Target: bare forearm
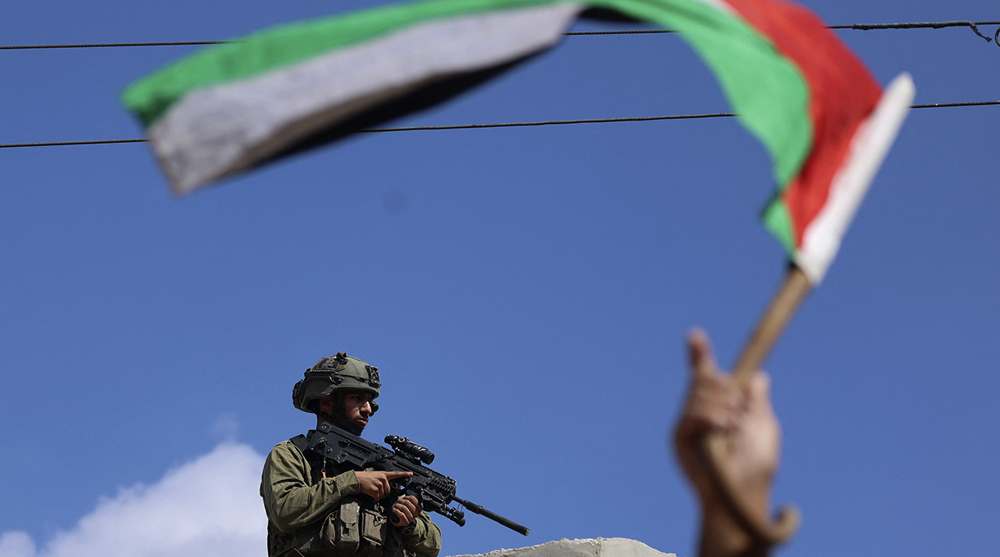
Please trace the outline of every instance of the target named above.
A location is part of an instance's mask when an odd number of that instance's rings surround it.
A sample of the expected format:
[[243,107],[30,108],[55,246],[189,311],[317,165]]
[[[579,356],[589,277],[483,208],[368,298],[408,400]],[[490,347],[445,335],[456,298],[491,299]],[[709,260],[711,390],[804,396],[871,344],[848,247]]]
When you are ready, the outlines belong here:
[[722,509],[708,509],[703,512],[699,546],[699,557],[765,557],[769,552],[765,545],[756,543],[732,517],[729,513]]

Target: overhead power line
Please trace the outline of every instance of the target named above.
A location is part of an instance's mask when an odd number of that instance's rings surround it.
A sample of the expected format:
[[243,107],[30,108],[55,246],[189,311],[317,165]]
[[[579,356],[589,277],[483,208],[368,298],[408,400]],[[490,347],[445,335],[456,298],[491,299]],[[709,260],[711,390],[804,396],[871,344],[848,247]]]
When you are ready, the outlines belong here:
[[[844,30],[880,30],[895,29],[899,30],[908,29],[938,29],[950,27],[970,27],[975,34],[989,42],[992,40],[980,32],[977,26],[984,25],[1000,25],[1000,21],[981,21],[977,22],[967,21],[944,21],[940,22],[916,22],[900,23],[866,24],[836,25],[826,26],[827,29]],[[626,30],[606,31],[572,32],[564,33],[568,36],[605,35],[646,34],[671,33],[677,32],[671,29],[663,30]],[[993,40],[1000,41],[1000,28],[998,28]]]
[[89,145],[109,144],[132,143],[137,143],[148,142],[147,138],[136,138],[134,139],[95,140],[81,141],[51,142],[0,144],[0,148],[38,147],[68,146]]
[[[977,27],[979,25],[1000,25],[999,21],[983,22],[959,21],[949,21],[945,22],[911,23],[877,24],[856,24],[848,26],[830,26],[831,29],[877,30],[888,29],[912,29],[925,28],[938,29],[948,27],[970,27],[975,34],[989,42],[991,39],[981,33]],[[1000,46],[1000,28],[998,28],[994,36],[993,41]]]
[[[498,123],[426,126],[397,127],[389,128],[374,128],[359,130],[358,133],[401,132],[406,131],[437,131],[471,129],[519,127],[558,125],[611,123],[714,118],[727,117],[735,117],[736,113],[705,113],[699,114],[595,119],[586,119]],[[144,138],[129,139],[23,143],[0,144],[0,148],[43,147],[133,143],[149,142]],[[912,109],[935,108],[945,108],[1000,105],[1000,101],[976,101],[978,102],[941,103],[910,105]]]
[[18,50],[41,49],[89,48],[128,47],[157,46],[174,46],[197,45],[209,45],[222,44],[240,41],[176,41],[172,42],[145,42],[123,43],[92,43],[70,44],[24,45],[0,46],[0,50]]
[[[990,38],[980,32],[977,26],[986,25],[1000,25],[1000,21],[943,21],[939,22],[916,22],[894,23],[838,25],[827,26],[828,29],[843,30],[881,30],[894,29],[898,30],[921,29],[938,29],[952,27],[968,27],[980,37],[990,42]],[[235,43],[241,41],[192,41],[109,43],[53,44],[0,46],[0,50],[56,49],[75,48],[102,48],[125,47],[170,46],[209,45]],[[657,30],[621,30],[577,32],[566,32],[565,36],[613,35],[660,34],[677,32],[670,29],[659,29]],[[999,26],[992,40],[1000,46],[1000,28]]]

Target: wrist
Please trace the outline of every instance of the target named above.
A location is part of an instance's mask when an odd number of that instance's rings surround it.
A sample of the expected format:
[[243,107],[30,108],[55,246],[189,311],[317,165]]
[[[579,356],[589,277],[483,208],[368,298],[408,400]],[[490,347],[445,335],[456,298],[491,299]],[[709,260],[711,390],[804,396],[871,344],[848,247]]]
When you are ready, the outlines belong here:
[[403,527],[398,528],[400,532],[404,537],[404,539],[412,540],[414,538],[418,536],[422,532],[419,529],[419,517],[414,519],[411,523]]
[[768,548],[746,532],[743,528],[732,516],[727,509],[721,506],[713,506],[703,510],[699,547],[699,557],[765,557],[768,553]]

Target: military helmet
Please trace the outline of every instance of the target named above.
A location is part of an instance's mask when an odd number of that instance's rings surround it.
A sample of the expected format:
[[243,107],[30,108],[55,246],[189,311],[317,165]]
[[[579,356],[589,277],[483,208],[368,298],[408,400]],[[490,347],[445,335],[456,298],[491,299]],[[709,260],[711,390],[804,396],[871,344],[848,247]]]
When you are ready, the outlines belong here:
[[[335,355],[323,358],[305,371],[304,378],[296,383],[293,389],[292,397],[294,406],[303,411],[312,413],[316,411],[312,403],[316,400],[331,396],[337,391],[346,390],[363,391],[371,394],[373,399],[379,396],[380,381],[377,368],[357,358],[348,356],[342,351]],[[373,410],[378,407],[372,402]]]

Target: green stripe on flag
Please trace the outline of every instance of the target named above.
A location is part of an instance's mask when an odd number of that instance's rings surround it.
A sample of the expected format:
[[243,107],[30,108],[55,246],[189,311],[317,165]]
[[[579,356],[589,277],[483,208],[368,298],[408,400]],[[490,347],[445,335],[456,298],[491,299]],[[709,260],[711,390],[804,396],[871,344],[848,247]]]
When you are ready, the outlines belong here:
[[136,114],[147,127],[155,122],[177,101],[189,91],[229,81],[255,76],[274,68],[302,61],[320,53],[360,43],[421,21],[487,11],[557,3],[561,0],[434,0],[422,2],[398,4],[274,27],[246,36],[237,42],[211,47],[165,68],[129,86],[123,94],[122,103]]
[[681,36],[713,70],[726,96],[746,128],[765,145],[774,163],[774,176],[779,187],[784,187],[799,170],[810,152],[813,134],[809,108],[809,91],[805,78],[792,61],[778,52],[772,42],[737,16],[726,13],[706,3],[693,0],[596,0],[592,3],[613,7],[628,14],[678,30]]
[[762,214],[762,220],[765,227],[782,245],[790,258],[794,259],[797,248],[797,243],[791,216],[779,193],[772,202],[767,205]]

